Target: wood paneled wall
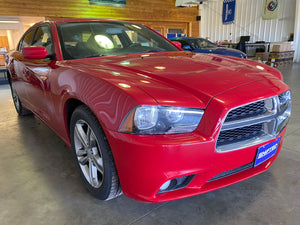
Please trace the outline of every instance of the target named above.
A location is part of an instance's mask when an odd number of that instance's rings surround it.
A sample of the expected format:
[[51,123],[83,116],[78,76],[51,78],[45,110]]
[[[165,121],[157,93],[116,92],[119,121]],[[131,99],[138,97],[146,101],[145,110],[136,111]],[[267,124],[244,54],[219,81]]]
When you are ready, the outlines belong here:
[[175,7],[175,0],[127,0],[126,7],[111,7],[95,5],[90,5],[88,0],[42,0],[38,1],[34,0],[16,0],[12,1],[8,0],[0,0],[0,15],[23,16],[42,16],[50,19],[61,18],[104,18],[119,19],[142,22],[148,25],[155,25],[166,26],[167,23],[172,23],[173,28],[177,28],[173,25],[185,23],[186,25],[186,30],[189,36],[199,36],[199,23],[196,19],[199,13],[198,7],[189,7],[185,8]]
[[8,40],[7,36],[0,36],[0,48],[6,47],[7,49],[9,46]]

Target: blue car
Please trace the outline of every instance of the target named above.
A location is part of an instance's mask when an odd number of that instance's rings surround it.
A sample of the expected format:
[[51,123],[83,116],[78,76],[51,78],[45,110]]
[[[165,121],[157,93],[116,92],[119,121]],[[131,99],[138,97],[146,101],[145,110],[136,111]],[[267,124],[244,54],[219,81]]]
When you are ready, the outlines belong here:
[[235,49],[220,47],[217,46],[213,43],[205,39],[201,38],[189,38],[181,37],[179,38],[173,38],[169,40],[173,41],[177,41],[181,43],[181,48],[186,51],[190,51],[198,53],[210,53],[222,55],[232,56],[234,57],[247,58],[247,55],[243,52],[239,50]]

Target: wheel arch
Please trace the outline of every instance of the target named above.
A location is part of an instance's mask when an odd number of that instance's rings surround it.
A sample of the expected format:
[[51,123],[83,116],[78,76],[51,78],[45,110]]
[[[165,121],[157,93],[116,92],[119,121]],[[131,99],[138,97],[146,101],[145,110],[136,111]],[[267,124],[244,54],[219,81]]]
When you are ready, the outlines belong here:
[[70,124],[72,115],[75,109],[81,105],[87,105],[85,104],[81,101],[77,99],[73,98],[70,98],[66,103],[65,108],[65,112],[64,110],[65,115],[65,119],[68,132],[70,133]]
[[65,105],[65,111],[64,109],[65,119],[65,123],[67,127],[66,127],[68,131],[68,134],[70,134],[70,127],[71,119],[72,115],[76,108],[77,108],[82,105],[86,106],[94,115],[97,119],[102,129],[105,130],[103,129],[104,125],[102,120],[101,122],[101,118],[98,117],[93,109],[94,108],[89,107],[89,105],[80,100],[76,98],[71,98],[69,99],[68,99]]

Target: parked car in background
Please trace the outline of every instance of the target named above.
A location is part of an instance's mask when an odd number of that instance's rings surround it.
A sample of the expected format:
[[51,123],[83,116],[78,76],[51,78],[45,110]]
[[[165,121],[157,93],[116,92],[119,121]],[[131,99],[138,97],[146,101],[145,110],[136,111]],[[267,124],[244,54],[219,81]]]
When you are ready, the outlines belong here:
[[239,50],[230,48],[220,47],[213,43],[208,40],[201,38],[191,38],[181,37],[179,38],[174,38],[169,40],[173,41],[177,41],[180,42],[182,46],[181,48],[186,51],[190,51],[198,53],[210,53],[215,54],[224,55],[242,58],[247,58],[247,55],[243,52]]
[[85,187],[96,197],[103,200],[111,199],[123,193],[127,196],[139,201],[150,202],[163,202],[196,195],[227,186],[266,171],[274,161],[280,150],[291,110],[291,90],[282,80],[282,74],[277,70],[266,65],[247,60],[210,54],[199,54],[183,51],[171,42],[150,29],[137,23],[107,20],[69,19],[63,20],[41,22],[31,27],[22,37],[15,52],[9,54],[6,61],[13,100],[17,112],[21,116],[33,113],[57,133],[72,150],[75,162]]

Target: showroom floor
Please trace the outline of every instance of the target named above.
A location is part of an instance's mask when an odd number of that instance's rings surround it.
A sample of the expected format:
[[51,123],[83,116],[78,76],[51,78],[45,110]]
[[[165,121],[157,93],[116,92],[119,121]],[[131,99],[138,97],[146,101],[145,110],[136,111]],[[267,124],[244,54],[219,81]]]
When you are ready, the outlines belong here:
[[194,197],[160,204],[140,203],[123,196],[107,202],[100,201],[90,196],[82,185],[70,151],[58,137],[35,116],[18,117],[13,106],[8,85],[0,85],[0,143],[1,147],[0,170],[0,225],[20,224],[24,225],[61,224],[116,224],[120,225],[133,224],[186,224],[190,225],[194,224],[259,225],[295,225],[299,224],[300,216],[300,64],[296,64],[291,67],[280,69],[284,74],[284,81],[289,84],[292,89],[293,101],[292,115],[282,149],[276,161],[267,172],[237,184],[212,192]]

